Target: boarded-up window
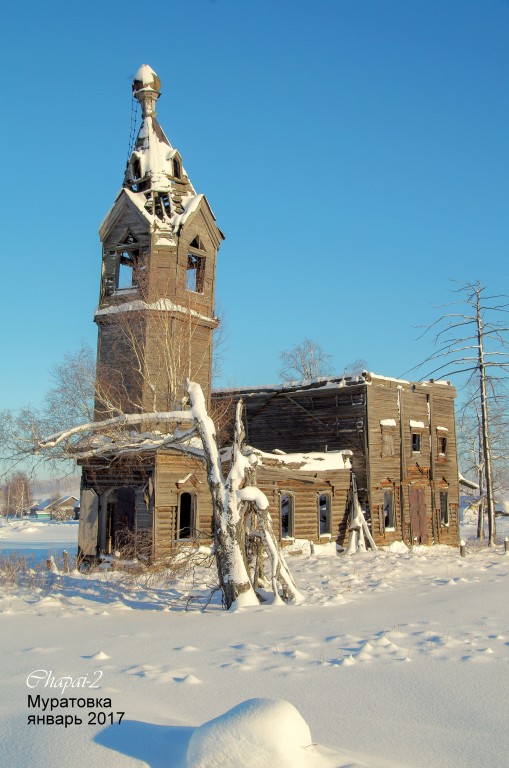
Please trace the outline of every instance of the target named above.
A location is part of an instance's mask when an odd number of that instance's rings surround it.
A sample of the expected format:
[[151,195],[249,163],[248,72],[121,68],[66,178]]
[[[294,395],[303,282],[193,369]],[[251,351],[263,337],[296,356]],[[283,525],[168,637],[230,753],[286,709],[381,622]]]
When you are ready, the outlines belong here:
[[448,492],[443,490],[440,493],[440,524],[443,526],[449,526],[449,507]]
[[282,493],[280,497],[280,514],[281,534],[281,538],[288,538],[294,536],[294,500],[292,495],[287,493]]
[[393,456],[395,455],[395,451],[394,430],[390,428],[382,427],[382,451],[381,453],[382,457]]

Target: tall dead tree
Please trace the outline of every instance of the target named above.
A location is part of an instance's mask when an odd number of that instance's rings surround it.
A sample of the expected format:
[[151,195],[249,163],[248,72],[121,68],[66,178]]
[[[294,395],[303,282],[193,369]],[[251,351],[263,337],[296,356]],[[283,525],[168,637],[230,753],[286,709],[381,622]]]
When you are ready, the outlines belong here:
[[509,312],[509,297],[505,295],[491,295],[479,281],[461,283],[456,292],[460,294],[460,300],[446,306],[457,308],[457,311],[446,312],[424,329],[423,335],[434,332],[435,351],[415,368],[434,365],[422,378],[428,379],[437,375],[442,378],[463,374],[466,378],[466,386],[471,385],[475,392],[473,399],[479,415],[479,440],[488,524],[488,544],[494,546],[496,534],[492,444],[492,422],[490,418],[490,395],[498,389],[499,397],[507,397],[509,358],[509,326],[506,316]]

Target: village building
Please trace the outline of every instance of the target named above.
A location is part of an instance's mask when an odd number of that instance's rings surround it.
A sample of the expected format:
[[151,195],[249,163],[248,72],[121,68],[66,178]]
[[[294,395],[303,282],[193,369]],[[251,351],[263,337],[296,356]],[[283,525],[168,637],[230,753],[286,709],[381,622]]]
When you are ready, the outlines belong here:
[[127,164],[123,185],[100,229],[102,256],[99,302],[95,315],[98,331],[95,418],[99,421],[122,414],[155,414],[147,432],[126,432],[121,440],[102,435],[81,456],[82,475],[79,545],[82,556],[94,558],[113,554],[131,534],[136,546],[154,559],[165,555],[177,545],[211,539],[212,507],[200,446],[189,446],[185,454],[172,449],[168,425],[156,414],[186,408],[185,379],[200,383],[207,404],[243,397],[248,444],[259,454],[256,483],[267,496],[276,531],[284,544],[301,538],[321,542],[333,539],[343,548],[348,543],[350,504],[356,483],[360,501],[376,542],[458,543],[458,481],[454,416],[454,389],[447,383],[412,384],[366,374],[358,379],[333,379],[292,386],[211,392],[213,332],[219,323],[214,313],[216,261],[223,236],[206,197],[195,190],[185,170],[180,153],[170,143],[156,119],[156,103],[162,89],[158,76],[145,64],[135,74],[132,93],[141,106],[142,123]]
[[[459,491],[454,410],[455,388],[448,382],[433,381],[414,383],[363,372],[362,376],[351,378],[330,378],[284,386],[216,391],[214,398],[232,397],[243,398],[247,443],[265,451],[322,451],[326,457],[330,451],[349,450],[359,500],[371,527],[371,532],[377,545],[387,545],[399,539],[409,544],[445,543],[457,546],[459,539]],[[344,507],[342,517],[330,532],[342,546],[347,547],[349,530],[349,511]],[[296,494],[293,503],[295,508],[293,536],[303,537],[299,525],[299,500]],[[316,528],[307,529],[306,538],[316,539],[322,532]]]

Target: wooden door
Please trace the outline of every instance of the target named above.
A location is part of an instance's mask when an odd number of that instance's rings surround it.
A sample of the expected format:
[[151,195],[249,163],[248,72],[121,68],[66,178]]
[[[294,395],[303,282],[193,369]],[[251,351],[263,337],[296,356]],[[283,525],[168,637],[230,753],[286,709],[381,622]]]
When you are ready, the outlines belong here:
[[424,488],[412,487],[410,490],[410,516],[412,536],[413,542],[427,544],[427,524]]

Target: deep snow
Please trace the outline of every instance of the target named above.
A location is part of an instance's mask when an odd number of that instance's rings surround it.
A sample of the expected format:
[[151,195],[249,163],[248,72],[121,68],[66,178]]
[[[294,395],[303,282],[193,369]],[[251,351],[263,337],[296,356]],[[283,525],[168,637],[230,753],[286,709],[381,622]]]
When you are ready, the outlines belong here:
[[[501,545],[492,551],[471,546],[467,558],[460,558],[457,550],[441,547],[336,557],[333,544],[287,558],[306,603],[298,606],[261,606],[233,613],[222,612],[216,599],[203,613],[194,603],[186,612],[180,599],[186,584],[158,584],[146,578],[136,582],[112,573],[60,576],[37,591],[3,586],[0,602],[2,696],[0,706],[3,764],[17,768],[135,766],[185,768],[188,745],[197,728],[249,699],[284,699],[296,708],[312,732],[317,758],[328,768],[343,766],[427,768],[505,767],[509,748],[506,720],[509,651],[508,560]],[[36,670],[75,679],[101,671],[100,690],[79,689],[78,693],[112,698],[113,712],[125,711],[121,725],[27,725],[27,714],[44,714],[27,707],[28,693],[60,697],[62,691],[43,684],[29,690],[26,678]],[[77,525],[25,522],[0,526],[0,546],[24,552],[34,545],[69,549]],[[194,593],[205,594],[208,575],[201,572]],[[221,768],[237,768],[238,764],[222,756]],[[498,519],[499,536],[504,537],[507,520]],[[273,737],[279,739],[285,730],[274,723]],[[472,524],[462,534],[467,539],[475,532]]]

